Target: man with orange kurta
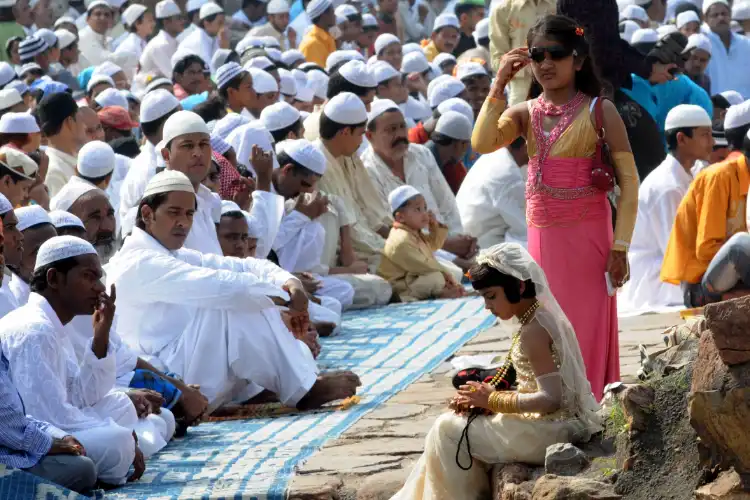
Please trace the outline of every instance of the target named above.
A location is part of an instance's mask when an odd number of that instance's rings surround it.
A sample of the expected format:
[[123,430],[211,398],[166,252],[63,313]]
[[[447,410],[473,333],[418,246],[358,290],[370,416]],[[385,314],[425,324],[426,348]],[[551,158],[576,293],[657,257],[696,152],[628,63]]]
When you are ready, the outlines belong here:
[[332,0],[313,0],[306,6],[306,13],[310,19],[313,25],[305,35],[299,47],[307,62],[312,62],[322,67],[326,67],[326,61],[329,55],[337,50],[335,40],[329,31],[335,24],[335,17]]

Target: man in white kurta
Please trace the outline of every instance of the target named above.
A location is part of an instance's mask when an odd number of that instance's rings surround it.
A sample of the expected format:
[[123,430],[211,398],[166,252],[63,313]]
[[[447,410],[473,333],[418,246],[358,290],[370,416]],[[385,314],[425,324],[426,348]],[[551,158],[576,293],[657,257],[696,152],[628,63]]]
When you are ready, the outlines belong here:
[[140,57],[140,72],[150,74],[159,75],[171,79],[172,73],[171,58],[178,49],[179,43],[176,37],[183,31],[184,23],[181,17],[181,10],[174,0],[162,0],[155,5],[155,17],[162,27],[158,34],[147,43]]
[[0,287],[0,319],[19,307],[19,303],[9,287],[13,275],[11,271],[7,266],[11,265],[18,266],[22,257],[22,252],[23,238],[17,226],[18,221],[14,213],[13,208],[10,202],[4,195],[0,194],[0,218],[2,218],[3,229],[3,233],[0,238],[3,243],[2,248],[3,263]]
[[79,31],[78,35],[79,39],[78,45],[81,53],[90,64],[96,66],[107,60],[112,53],[112,40],[108,33],[108,24],[102,21],[105,11],[108,11],[110,16],[114,15],[113,10],[105,0],[96,0],[90,3],[87,9],[86,18],[87,25]]
[[708,28],[703,31],[711,41],[712,46],[711,57],[705,73],[711,78],[711,93],[716,94],[730,90],[738,91],[746,99],[750,98],[750,72],[743,70],[750,58],[750,39],[744,36],[733,33],[730,26],[731,16],[731,8],[727,0],[712,1],[704,0],[704,15]]
[[[212,59],[215,52],[221,48],[219,38],[216,34],[209,34],[204,27],[199,26],[182,41],[179,46],[180,50],[196,54],[208,64]],[[215,3],[209,2],[201,7],[199,15],[199,22],[202,24],[208,18],[212,16],[223,16],[223,9]]]
[[[645,178],[639,190],[638,214],[631,244],[628,254],[630,266],[630,279],[618,295],[618,306],[623,311],[654,311],[664,307],[681,305],[685,302],[680,287],[660,280],[662,264],[678,208],[693,179],[691,171],[697,160],[707,161],[712,153],[713,141],[711,130],[711,119],[704,109],[694,105],[680,105],[670,110],[665,123],[665,134],[671,152],[662,163]],[[693,136],[688,137],[685,131]]]

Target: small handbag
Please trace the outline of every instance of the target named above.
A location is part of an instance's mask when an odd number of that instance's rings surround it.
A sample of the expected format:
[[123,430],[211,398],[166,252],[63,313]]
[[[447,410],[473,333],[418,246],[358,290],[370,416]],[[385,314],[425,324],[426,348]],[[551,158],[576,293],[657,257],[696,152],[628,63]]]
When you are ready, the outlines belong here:
[[597,140],[591,176],[592,186],[602,191],[607,192],[612,191],[616,184],[616,176],[609,146],[605,140],[606,132],[603,126],[603,107],[602,103],[603,99],[599,97],[594,104],[594,111],[595,127],[597,135]]

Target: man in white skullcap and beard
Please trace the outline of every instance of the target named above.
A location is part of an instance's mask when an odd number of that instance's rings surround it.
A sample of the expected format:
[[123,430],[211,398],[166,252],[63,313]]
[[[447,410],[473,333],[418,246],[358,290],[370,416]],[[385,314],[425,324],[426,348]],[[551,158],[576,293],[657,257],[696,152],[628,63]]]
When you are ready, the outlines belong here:
[[[317,376],[315,363],[309,351],[305,352],[286,327],[271,297],[283,300],[295,316],[304,315],[307,308],[307,298],[298,279],[265,260],[229,258],[191,251],[183,248],[191,227],[197,200],[192,181],[180,172],[168,170],[157,175],[150,181],[138,210],[137,224],[119,252],[107,267],[107,279],[118,288],[119,323],[123,332],[138,336],[127,341],[139,346],[144,354],[156,355],[166,368],[180,375],[186,383],[199,384],[212,409],[231,401],[245,401],[266,389],[275,393],[284,404],[302,409],[317,407],[331,400],[349,397],[355,394],[360,379],[352,372],[339,372]],[[191,353],[198,351],[205,353],[198,358]],[[305,325],[300,322],[298,330],[305,330]]]
[[2,236],[3,242],[1,254],[2,254],[2,281],[0,284],[0,318],[2,318],[12,311],[19,307],[19,304],[9,287],[12,276],[11,268],[19,268],[23,252],[23,236],[18,228],[18,221],[14,213],[13,207],[6,197],[0,194],[0,216],[3,226]]
[[[77,439],[97,466],[99,480],[110,485],[119,485],[140,478],[145,468],[144,458],[132,434],[139,422],[136,407],[126,394],[112,390],[114,385],[116,360],[110,344],[109,333],[114,316],[114,298],[107,295],[102,284],[89,276],[101,277],[102,271],[96,251],[88,242],[71,236],[51,238],[40,247],[31,281],[31,293],[28,303],[7,315],[0,326],[3,354],[8,361],[12,379],[24,402],[26,412],[38,419],[46,421]],[[83,361],[79,364],[66,341],[65,327],[76,315],[93,314],[93,335]],[[127,478],[131,464],[135,469],[133,475]]]
[[171,59],[177,50],[179,45],[176,37],[184,30],[184,22],[180,8],[174,0],[162,0],[156,4],[155,11],[156,24],[159,31],[146,45],[140,58],[140,72],[147,74],[153,74],[171,78],[172,74],[172,68]]
[[276,39],[279,43],[282,50],[293,49],[297,46],[297,34],[293,28],[289,27],[290,17],[289,13],[290,9],[287,0],[271,0],[267,5],[267,14],[268,22],[259,26],[252,28],[249,34],[251,36],[270,36]]
[[640,187],[638,214],[629,253],[630,279],[618,296],[618,306],[625,310],[653,311],[663,307],[683,304],[683,294],[679,286],[661,282],[659,276],[677,211],[693,180],[693,170],[697,162],[708,161],[713,150],[712,119],[704,109],[695,105],[678,105],[668,113],[665,124],[665,131],[669,152],[665,160],[645,178]]

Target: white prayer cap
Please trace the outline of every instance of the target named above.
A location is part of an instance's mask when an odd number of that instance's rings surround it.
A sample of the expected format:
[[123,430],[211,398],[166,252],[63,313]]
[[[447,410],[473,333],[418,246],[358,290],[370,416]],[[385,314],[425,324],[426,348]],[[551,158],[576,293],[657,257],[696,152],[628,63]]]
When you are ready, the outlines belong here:
[[373,14],[368,13],[364,13],[362,16],[362,24],[363,28],[366,27],[376,27],[378,26],[377,19]]
[[676,27],[680,29],[690,22],[694,22],[700,24],[700,19],[698,15],[695,11],[691,10],[687,10],[677,15],[675,23]]
[[630,43],[633,37],[634,33],[640,29],[639,25],[633,21],[627,20],[620,23],[619,22],[620,38]]
[[290,49],[282,53],[281,62],[290,67],[298,61],[305,61],[305,56],[298,50],[294,49]]
[[63,16],[59,18],[54,22],[53,26],[56,30],[60,25],[64,24],[67,24],[76,25],[76,21],[73,17],[67,16]]
[[181,105],[174,95],[165,89],[158,89],[149,92],[144,96],[140,106],[140,123],[146,123],[160,119]]
[[638,29],[632,36],[631,45],[642,43],[655,43],[659,41],[659,36],[657,31],[653,29]]
[[116,64],[110,61],[105,61],[94,69],[92,73],[92,77],[99,75],[105,75],[109,77],[112,77],[119,72],[123,72],[122,68]]
[[401,113],[400,107],[393,101],[389,99],[377,99],[372,102],[370,111],[368,114],[368,123],[372,122],[384,113],[392,111],[397,111]]
[[116,158],[114,151],[110,145],[101,141],[91,141],[83,146],[79,151],[78,155],[77,170],[81,176],[89,178],[99,178],[108,175],[114,171]]
[[34,179],[38,169],[38,165],[28,156],[22,151],[10,146],[3,146],[0,150],[0,164],[4,165],[20,176],[30,180]]
[[313,21],[319,17],[327,10],[332,6],[332,0],[312,0],[307,6],[305,10],[310,20]]
[[220,48],[215,51],[212,57],[210,65],[211,72],[215,74],[218,69],[227,62],[228,57],[231,55],[232,51],[229,49],[224,49]]
[[338,50],[333,52],[327,57],[326,62],[326,70],[330,72],[332,68],[338,64],[346,61],[357,60],[364,61],[364,57],[356,50]]
[[265,36],[259,37],[263,44],[263,48],[268,47],[280,48],[281,46],[278,40],[274,37],[269,35],[270,36]]
[[39,28],[34,34],[34,36],[41,38],[47,43],[48,47],[53,47],[58,41],[57,37],[53,31],[47,28]]
[[92,244],[80,238],[72,236],[56,236],[43,243],[39,248],[34,269],[36,271],[44,267],[59,261],[74,257],[86,255],[98,255]]
[[267,130],[272,132],[286,128],[300,120],[300,114],[298,110],[286,102],[278,102],[263,109],[260,115],[260,120]]
[[672,108],[667,115],[665,122],[665,131],[668,131],[681,128],[712,127],[712,119],[702,107],[695,105],[683,104]]
[[402,46],[402,55],[405,56],[408,54],[416,52],[423,53],[422,49],[420,45],[416,43],[407,43]]
[[6,62],[2,61],[4,62],[0,62],[0,86],[4,86],[6,85],[17,77],[16,72],[12,66]]
[[750,20],[750,1],[738,1],[733,5],[732,12],[732,19],[737,21],[741,21]]
[[[33,71],[42,71],[40,66],[36,63],[32,62],[33,63],[28,63],[23,65],[18,72],[18,77],[23,78],[29,73]],[[46,74],[40,79],[50,79]]]
[[629,5],[619,12],[619,20],[621,21],[630,19],[631,20],[635,20],[645,22],[649,22],[649,17],[645,9],[637,5]]
[[237,43],[235,50],[237,53],[241,55],[245,52],[251,48],[263,48],[263,41],[259,37],[251,36],[248,34],[241,40]]
[[224,155],[232,146],[224,140],[220,135],[212,134],[210,138],[210,142],[212,150],[220,154],[220,155]]
[[401,73],[392,66],[392,65],[385,61],[378,60],[370,66],[370,70],[375,80],[378,85],[386,81],[396,77],[401,77]]
[[468,141],[471,139],[472,129],[472,122],[465,116],[459,112],[449,111],[440,116],[435,127],[435,132],[439,133],[452,139]]
[[199,13],[199,20],[203,20],[211,16],[218,14],[223,14],[224,12],[223,8],[217,4],[212,2],[209,2],[201,6]]
[[463,81],[464,79],[476,76],[489,76],[484,66],[478,63],[474,62],[462,62],[464,63],[459,63],[456,69],[456,76],[458,79]]
[[743,26],[739,23],[739,21],[733,19],[730,23],[730,28],[733,33],[742,34],[744,34],[744,30]]
[[147,7],[143,5],[139,4],[130,4],[125,10],[122,14],[121,18],[124,24],[129,27],[132,27],[138,19],[140,17],[147,11]]
[[433,28],[433,33],[443,28],[448,27],[452,27],[459,30],[460,28],[459,20],[455,14],[448,13],[444,13],[439,15],[435,20]]
[[750,124],[750,99],[740,104],[731,106],[727,111],[724,121],[724,130],[727,130],[742,127]]
[[706,15],[711,7],[718,4],[726,6],[731,12],[731,8],[727,0],[704,0],[703,4],[702,9],[704,16]]
[[58,41],[58,46],[61,50],[66,48],[73,44],[77,39],[76,35],[64,29],[60,29],[54,32],[57,37]]
[[732,106],[742,104],[745,100],[742,95],[738,92],[734,90],[728,90],[720,93],[720,95],[724,97],[730,104]]
[[0,215],[3,215],[13,210],[13,207],[9,200],[3,195],[0,192]]
[[258,56],[252,58],[245,64],[245,68],[251,68],[251,67],[260,69],[265,70],[274,66],[275,66],[273,62],[266,56]]
[[218,89],[222,89],[232,80],[239,75],[246,72],[237,62],[228,62],[217,69],[215,76],[216,84]]
[[393,44],[401,44],[400,39],[396,36],[390,33],[383,33],[378,36],[374,42],[375,54],[380,55],[383,50],[387,47]]
[[[11,134],[26,134],[39,133],[40,131],[39,127],[34,117],[28,113],[18,113],[10,112],[3,115],[0,119],[0,133]],[[20,97],[16,91],[11,88],[10,92],[14,92]],[[3,93],[7,91],[4,89]]]
[[179,7],[174,0],[162,0],[156,4],[155,9],[155,15],[156,19],[164,19],[176,16],[181,15],[181,11]]
[[50,211],[48,215],[52,223],[56,228],[77,227],[85,230],[85,227],[80,218],[70,212],[62,210],[53,210],[55,211]]
[[69,210],[72,205],[80,198],[89,192],[96,191],[106,196],[104,192],[89,182],[77,176],[70,178],[60,191],[50,199],[50,210]]
[[429,106],[434,109],[436,107],[442,102],[448,99],[459,96],[466,88],[464,84],[459,80],[457,78],[448,76],[447,78],[442,81],[437,83],[428,93]]
[[279,68],[280,86],[280,90],[281,94],[288,96],[295,96],[297,92],[297,88],[296,81],[292,74],[289,70],[283,68]]
[[449,53],[444,53],[444,52],[439,54],[434,58],[433,63],[439,65],[437,66],[441,66],[449,61],[454,64],[458,63],[456,57]]
[[274,92],[278,92],[279,90],[278,84],[273,76],[264,70],[252,67],[246,68],[252,76],[252,86],[256,93],[261,94]]
[[212,134],[221,136],[225,141],[232,131],[250,122],[250,119],[237,113],[228,113],[228,114],[216,122]]
[[173,170],[165,170],[152,177],[149,181],[143,194],[142,199],[153,195],[178,191],[196,194],[192,184],[186,175],[181,172]]
[[326,103],[323,109],[323,113],[331,120],[336,123],[344,125],[356,125],[365,123],[367,120],[367,113],[365,105],[359,97],[352,93],[346,92],[342,92],[335,96]]
[[710,55],[712,54],[712,43],[706,35],[702,33],[696,33],[688,36],[688,42],[683,51],[683,54],[689,52],[694,49],[698,49],[702,50],[706,52]]
[[489,37],[489,18],[484,18],[476,24],[475,29],[473,33],[473,38],[477,44],[480,39]]
[[89,92],[97,85],[106,83],[111,87],[115,87],[115,83],[111,77],[104,75],[98,75],[96,76],[92,76],[87,85],[87,92]]
[[127,98],[118,90],[114,88],[107,88],[95,97],[95,102],[101,106],[102,108],[110,106],[115,106],[123,108],[127,110],[129,109]]
[[265,47],[265,49],[264,49],[266,53],[268,58],[275,64],[281,62],[282,51],[277,48],[273,47]]
[[87,8],[87,13],[90,14],[92,10],[98,7],[105,7],[110,9],[111,10],[112,8],[110,4],[105,0],[95,0],[89,4]]
[[421,52],[414,52],[407,54],[403,57],[401,68],[401,73],[422,73],[430,69],[429,63],[424,53],[420,51]]
[[308,80],[306,73],[299,69],[295,68],[291,70],[292,75],[295,79],[298,88],[307,86]]
[[17,228],[20,232],[34,226],[45,223],[52,224],[52,222],[47,212],[39,205],[30,205],[15,209],[14,212],[18,220]]
[[228,213],[237,212],[243,213],[238,204],[233,201],[229,200],[222,200],[221,205],[221,214],[223,215]]
[[340,67],[338,71],[340,75],[344,77],[349,82],[360,87],[367,88],[375,88],[377,83],[364,62],[357,60],[351,60]]
[[290,7],[286,0],[271,0],[267,6],[267,14],[282,14],[290,12]]
[[438,112],[442,115],[449,111],[459,112],[465,116],[473,123],[474,119],[474,112],[471,106],[464,100],[460,98],[451,98],[439,104],[437,108]]
[[315,93],[314,89],[307,87],[299,87],[295,96],[295,100],[306,103],[312,103]]
[[232,131],[226,141],[234,148],[236,154],[237,162],[254,171],[251,161],[252,150],[253,146],[258,146],[265,152],[271,152],[273,156],[274,168],[278,168],[278,161],[275,155],[273,145],[273,138],[270,133],[261,122],[256,120]]
[[187,4],[186,5],[186,11],[189,13],[200,10],[200,9],[203,5],[207,4],[209,0],[188,0]]
[[388,196],[389,205],[392,213],[394,213],[412,198],[422,195],[417,189],[410,185],[401,185],[390,192]]
[[[164,86],[173,86],[173,82],[169,79],[165,77],[160,77],[154,79],[150,81],[145,90],[145,94],[149,94],[159,87]],[[160,90],[167,90],[165,89],[157,89]]]
[[673,24],[664,24],[666,25],[659,26],[656,30],[658,34],[660,39],[664,38],[667,35],[678,31],[678,28]]
[[306,73],[307,85],[315,91],[315,95],[325,100],[327,91],[329,79],[329,76],[322,71],[315,69],[316,70],[311,70]]
[[163,129],[163,138],[161,143],[165,146],[177,137],[193,133],[202,133],[211,136],[207,126],[201,117],[194,112],[181,110],[175,113],[168,118],[164,124]]
[[302,139],[284,141],[283,150],[292,159],[306,168],[321,176],[325,174],[326,166],[326,159],[320,149],[308,141]]

